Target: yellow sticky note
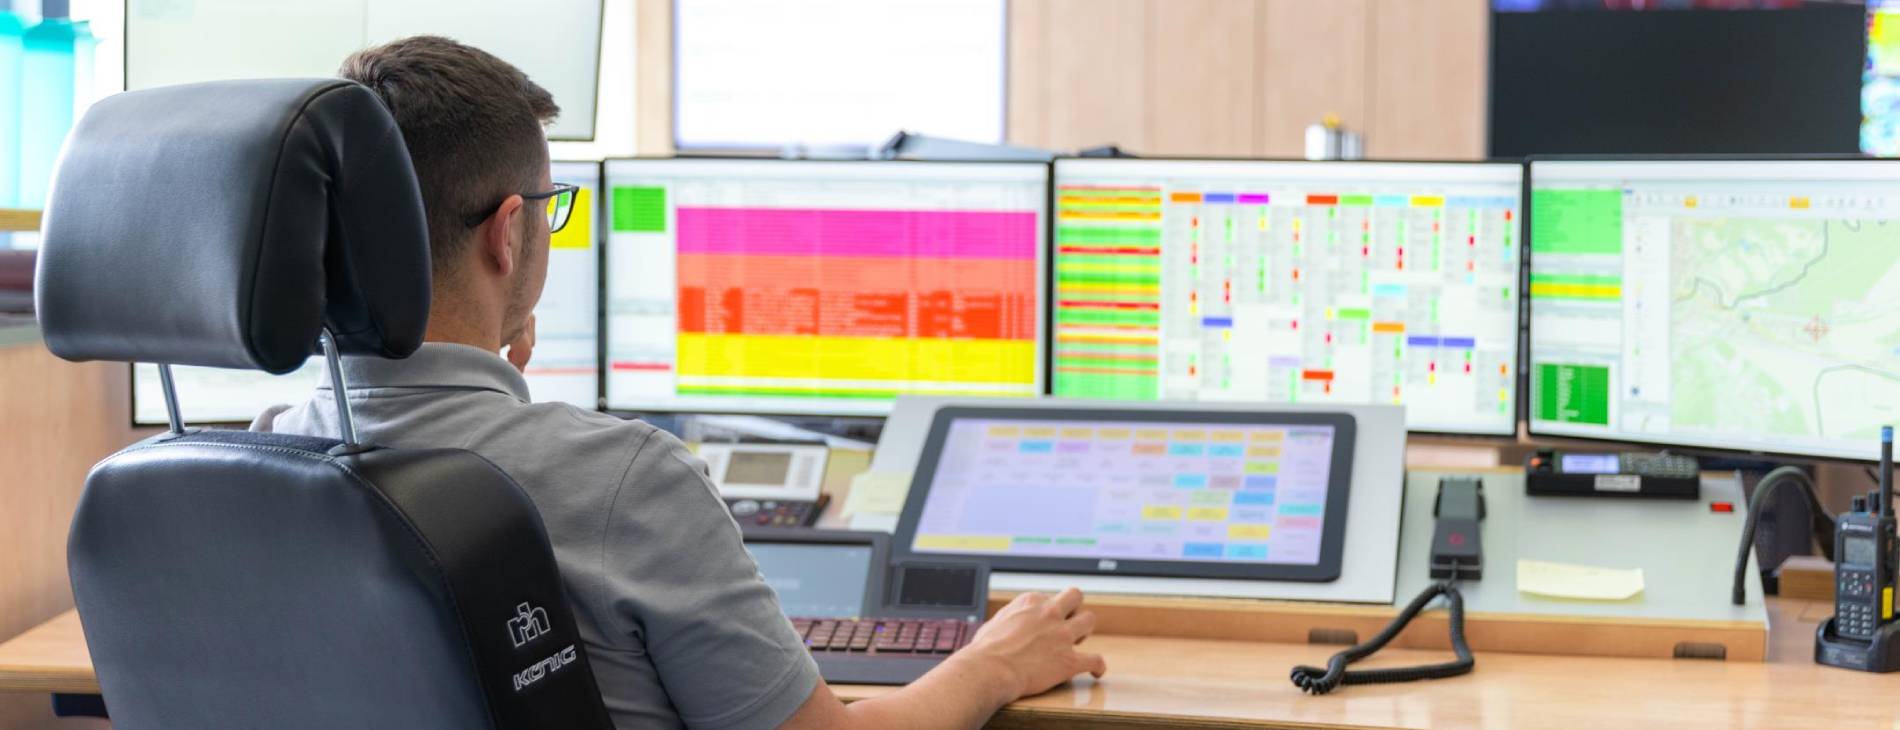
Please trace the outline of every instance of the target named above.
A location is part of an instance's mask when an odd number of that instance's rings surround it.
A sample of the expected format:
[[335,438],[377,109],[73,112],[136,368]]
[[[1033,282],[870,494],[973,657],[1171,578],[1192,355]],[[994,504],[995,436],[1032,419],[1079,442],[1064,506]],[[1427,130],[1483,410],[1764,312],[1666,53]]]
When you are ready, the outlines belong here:
[[592,247],[593,239],[592,227],[593,215],[591,210],[592,202],[592,190],[583,187],[575,192],[573,207],[565,226],[559,231],[552,234],[550,245],[552,249],[577,249],[584,250]]
[[852,479],[849,492],[841,509],[844,515],[871,514],[896,515],[902,511],[912,476],[910,472],[871,471],[863,473]]
[[1642,569],[1617,569],[1583,565],[1520,559],[1517,564],[1517,587],[1520,592],[1556,598],[1621,601],[1635,596],[1644,590],[1644,578]]

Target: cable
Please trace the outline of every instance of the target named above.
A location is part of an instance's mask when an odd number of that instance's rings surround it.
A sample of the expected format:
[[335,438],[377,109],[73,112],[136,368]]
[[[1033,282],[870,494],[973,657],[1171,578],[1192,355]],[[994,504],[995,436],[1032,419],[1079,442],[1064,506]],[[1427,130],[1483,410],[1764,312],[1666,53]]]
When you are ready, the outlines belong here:
[[1748,558],[1754,546],[1754,539],[1760,514],[1770,495],[1784,483],[1793,483],[1801,487],[1808,501],[1811,514],[1813,532],[1824,556],[1833,560],[1834,536],[1834,519],[1820,504],[1812,478],[1802,469],[1792,466],[1782,466],[1771,471],[1760,480],[1749,503],[1735,565],[1731,599],[1734,605],[1744,605],[1746,601],[1745,590],[1745,577]]
[[[1291,673],[1291,681],[1302,690],[1313,695],[1327,694],[1341,686],[1403,682],[1459,676],[1471,672],[1476,665],[1465,636],[1463,597],[1457,587],[1455,573],[1452,579],[1433,583],[1420,594],[1389,624],[1369,641],[1340,652],[1330,658],[1325,669],[1304,665],[1295,667]],[[1441,595],[1446,598],[1449,608],[1449,629],[1452,648],[1457,658],[1450,662],[1422,666],[1347,671],[1347,666],[1380,650],[1403,630],[1434,599]]]

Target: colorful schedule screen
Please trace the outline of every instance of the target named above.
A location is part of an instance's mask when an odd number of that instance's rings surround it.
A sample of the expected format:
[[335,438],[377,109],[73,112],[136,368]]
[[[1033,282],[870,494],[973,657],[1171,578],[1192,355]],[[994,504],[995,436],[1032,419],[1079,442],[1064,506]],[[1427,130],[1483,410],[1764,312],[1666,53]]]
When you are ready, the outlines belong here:
[[1040,394],[1041,260],[1047,165],[1015,163],[836,162],[755,160],[609,160],[608,405],[624,409],[873,415],[887,413],[896,394],[1032,397]]
[[1113,399],[1404,404],[1412,430],[1502,435],[1515,433],[1522,171],[1516,164],[1276,162],[1079,159],[1056,162],[1054,395]]
[[[525,376],[534,402],[566,402],[591,411],[599,407],[597,238],[601,224],[599,197],[599,163],[555,161],[551,171],[553,181],[580,185],[567,226],[551,236],[546,285],[535,309],[537,342]],[[189,423],[245,423],[272,405],[301,403],[309,399],[317,382],[320,358],[314,358],[299,370],[279,377],[256,371],[193,367],[173,367],[183,418]],[[139,363],[133,367],[134,422],[145,425],[164,425],[167,420],[157,366]]]
[[1320,563],[1335,456],[1342,437],[1335,425],[1281,425],[958,418],[950,422],[910,545],[911,552],[1121,560],[1257,563],[1310,566]]
[[1654,161],[1541,161],[1531,164],[1529,421],[1533,432],[1708,448],[1871,460],[1877,456],[1879,426],[1900,420],[1900,160]]

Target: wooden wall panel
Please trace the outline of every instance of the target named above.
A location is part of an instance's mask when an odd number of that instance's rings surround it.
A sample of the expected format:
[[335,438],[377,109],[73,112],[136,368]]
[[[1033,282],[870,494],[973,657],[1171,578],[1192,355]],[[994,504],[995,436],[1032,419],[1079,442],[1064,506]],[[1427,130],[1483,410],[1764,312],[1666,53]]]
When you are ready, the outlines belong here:
[[[84,479],[93,464],[134,439],[128,424],[130,392],[127,365],[114,363],[68,363],[55,358],[36,342],[0,347],[0,491],[0,553],[6,566],[0,570],[0,638],[12,637],[73,607],[66,567],[66,536]],[[47,696],[0,695],[0,727],[22,729],[91,727],[85,724],[59,724],[52,718]]]
[[1146,149],[1149,98],[1144,87],[1150,59],[1146,47],[1146,0],[1047,0],[1044,64],[1045,74],[1044,145],[1066,150],[1113,143],[1137,151]]
[[1259,86],[1255,42],[1256,2],[1237,0],[1149,0],[1147,48],[1147,140],[1142,152],[1158,155],[1246,155],[1253,151],[1257,137],[1255,101]]
[[1045,145],[1046,129],[1044,113],[1047,105],[1046,64],[1045,60],[1048,0],[1010,0],[1007,11],[1006,108],[1005,139],[1013,144],[1040,148]]
[[1374,0],[1371,35],[1371,113],[1366,127],[1368,157],[1407,158],[1481,159],[1486,154],[1486,107],[1488,91],[1489,11],[1486,0]]
[[673,35],[672,0],[637,0],[635,23],[635,105],[636,125],[635,146],[638,154],[645,156],[665,156],[674,152],[673,108],[673,68],[672,43]]
[[1364,131],[1368,120],[1369,96],[1371,0],[1260,0],[1257,49],[1260,84],[1257,107],[1259,136],[1253,150],[1264,157],[1302,157],[1305,127],[1335,113],[1349,130]]
[[1369,155],[1398,158],[1480,158],[1484,152],[1489,17],[1486,0],[1010,0],[1009,142],[1065,151],[1112,142],[1140,153],[1296,157],[1303,151],[1303,128],[1331,112],[1349,128],[1367,134]]

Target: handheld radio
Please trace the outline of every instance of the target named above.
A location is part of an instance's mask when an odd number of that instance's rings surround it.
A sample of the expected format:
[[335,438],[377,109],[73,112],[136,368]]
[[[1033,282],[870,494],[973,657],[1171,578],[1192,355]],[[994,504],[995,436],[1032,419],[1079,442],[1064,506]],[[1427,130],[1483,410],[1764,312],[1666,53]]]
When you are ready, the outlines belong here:
[[1837,517],[1835,552],[1836,565],[1835,616],[1817,629],[1815,656],[1817,663],[1874,672],[1900,671],[1900,625],[1894,622],[1896,542],[1892,489],[1893,429],[1883,426],[1878,491],[1870,498],[1854,496],[1851,510]]

